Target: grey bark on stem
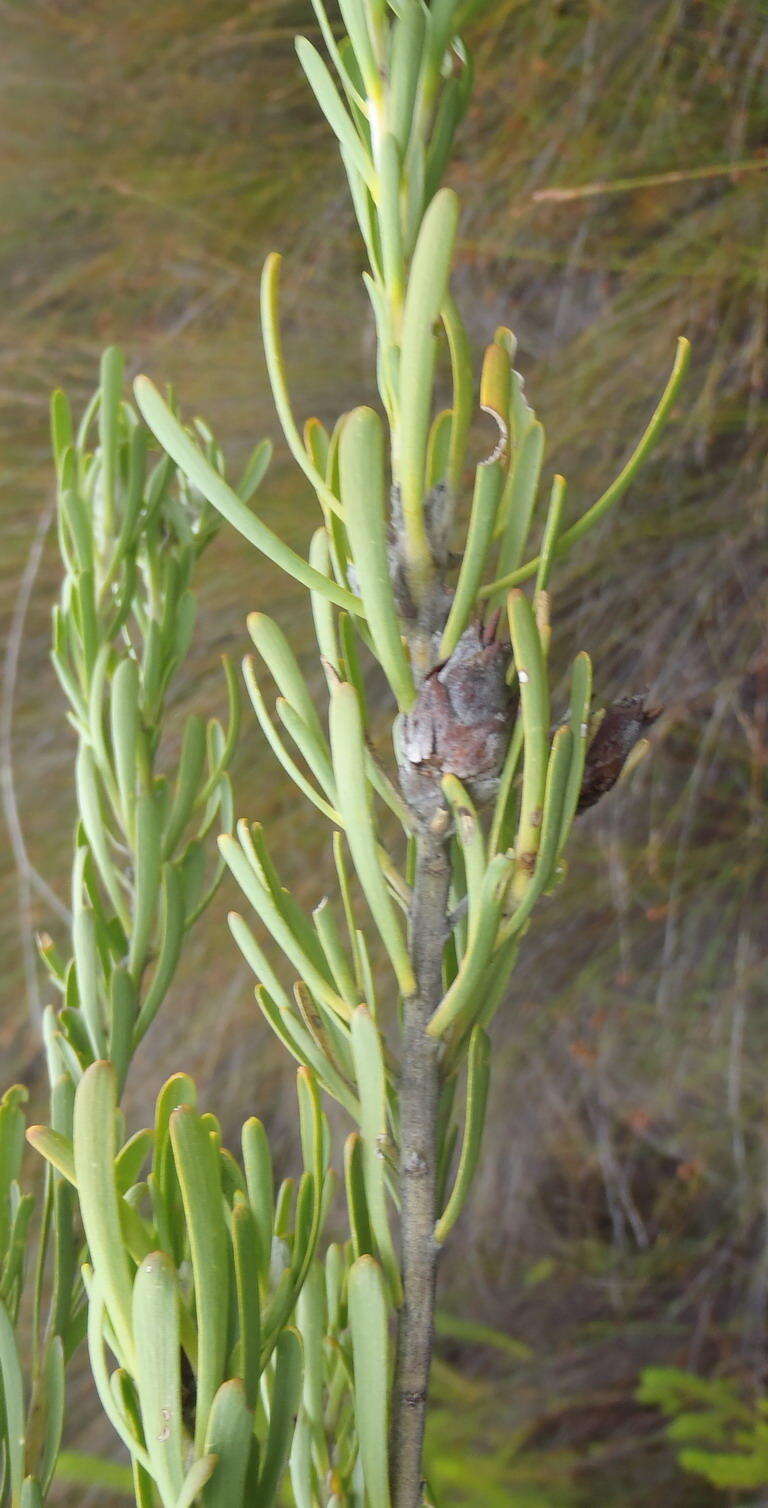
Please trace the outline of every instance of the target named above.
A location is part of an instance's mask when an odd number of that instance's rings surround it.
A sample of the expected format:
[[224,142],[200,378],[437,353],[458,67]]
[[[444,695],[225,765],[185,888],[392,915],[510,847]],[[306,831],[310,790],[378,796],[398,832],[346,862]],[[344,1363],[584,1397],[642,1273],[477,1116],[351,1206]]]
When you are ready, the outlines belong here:
[[441,810],[427,829],[419,834],[411,922],[411,949],[419,992],[404,1001],[402,1072],[400,1090],[401,1143],[401,1219],[403,1303],[399,1313],[391,1437],[391,1480],[393,1508],[418,1508],[422,1501],[422,1455],[433,1337],[437,1249],[435,1237],[437,1174],[437,1113],[439,1082],[438,1042],[426,1034],[427,1023],[442,998],[442,964],[451,869],[445,843],[447,814]]

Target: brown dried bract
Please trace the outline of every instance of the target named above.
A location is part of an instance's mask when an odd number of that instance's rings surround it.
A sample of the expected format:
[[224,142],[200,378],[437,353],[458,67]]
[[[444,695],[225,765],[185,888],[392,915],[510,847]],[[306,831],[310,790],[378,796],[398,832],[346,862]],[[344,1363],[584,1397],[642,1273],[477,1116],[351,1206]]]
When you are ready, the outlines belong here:
[[497,639],[498,616],[487,625],[472,624],[465,631],[450,659],[432,669],[422,684],[415,705],[403,720],[400,739],[399,762],[401,785],[408,803],[423,817],[429,817],[441,800],[440,781],[449,772],[465,782],[474,800],[481,804],[494,795],[510,736],[514,700],[506,680],[510,657],[509,647]]

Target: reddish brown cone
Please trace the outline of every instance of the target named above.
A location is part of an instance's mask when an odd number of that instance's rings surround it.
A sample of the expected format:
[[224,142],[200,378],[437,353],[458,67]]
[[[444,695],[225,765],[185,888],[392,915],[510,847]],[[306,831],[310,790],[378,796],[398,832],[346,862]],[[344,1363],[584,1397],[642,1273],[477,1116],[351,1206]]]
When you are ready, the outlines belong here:
[[608,707],[587,751],[582,785],[576,812],[583,812],[592,806],[615,785],[631,752],[645,731],[660,715],[661,708],[646,709],[644,695],[624,698]]

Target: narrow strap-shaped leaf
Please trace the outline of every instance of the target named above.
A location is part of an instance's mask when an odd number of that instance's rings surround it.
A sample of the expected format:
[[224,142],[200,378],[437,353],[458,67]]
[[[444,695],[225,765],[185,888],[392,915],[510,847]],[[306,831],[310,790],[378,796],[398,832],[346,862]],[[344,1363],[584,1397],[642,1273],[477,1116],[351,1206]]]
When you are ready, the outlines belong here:
[[130,1371],[135,1371],[135,1356],[132,1323],[132,1276],[124,1244],[115,1171],[115,1116],[117,1101],[115,1072],[111,1064],[97,1061],[86,1070],[77,1088],[74,1111],[74,1164],[82,1218],[92,1262],[124,1362]]
[[381,89],[381,81],[371,38],[365,0],[339,0],[339,9],[348,35],[351,51],[367,95],[378,99]]
[[89,1302],[88,1307],[87,1337],[91,1369],[99,1400],[106,1416],[133,1458],[139,1461],[146,1471],[151,1472],[149,1457],[143,1444],[138,1437],[132,1421],[120,1406],[111,1385],[106,1361],[104,1328],[107,1316],[104,1297],[98,1277],[91,1269],[83,1268],[83,1274]]
[[371,408],[360,407],[348,415],[340,437],[340,464],[341,494],[347,530],[368,624],[378,657],[401,709],[407,710],[415,698],[413,678],[403,644],[390,573],[385,506],[384,448],[381,419]]
[[126,970],[118,965],[112,975],[110,993],[110,1017],[109,1056],[115,1067],[119,1094],[124,1085],[134,1046],[134,1028],[137,1012],[137,993],[135,984]]
[[254,1213],[250,1204],[243,1201],[236,1204],[232,1214],[232,1238],[239,1335],[239,1374],[243,1381],[246,1403],[249,1409],[255,1408],[258,1400],[258,1388],[260,1373],[261,1323],[259,1288],[261,1241]]
[[[503,493],[498,515],[501,541],[497,571],[502,574],[517,568],[530,530],[543,459],[544,441],[544,429],[539,421],[534,420],[516,445],[512,463]],[[485,588],[479,595],[486,596]]]
[[378,1263],[370,1256],[361,1256],[351,1266],[348,1283],[349,1321],[353,1344],[355,1416],[367,1503],[373,1508],[390,1508],[388,1469],[388,1435],[387,1402],[389,1394],[388,1309],[384,1276]]
[[339,801],[350,851],[366,899],[388,953],[402,993],[408,996],[415,991],[415,981],[404,937],[381,869],[365,770],[363,733],[356,693],[349,683],[340,683],[332,689],[330,715],[331,747]]
[[348,100],[350,104],[354,104],[361,109],[364,104],[363,97],[360,93],[341,54],[341,51],[337,44],[324,7],[320,0],[312,0],[312,6],[318,21],[325,45],[336,69]]
[[72,1142],[61,1134],[45,1126],[38,1125],[29,1127],[27,1134],[27,1140],[44,1158],[74,1186],[77,1186]]
[[76,855],[73,880],[73,909],[72,942],[77,983],[78,1002],[91,1046],[93,1058],[105,1057],[107,1043],[101,997],[95,923],[92,910],[84,903],[82,876],[87,850],[81,848]]
[[421,5],[410,1],[401,7],[394,25],[392,39],[392,57],[390,69],[390,95],[389,104],[391,125],[403,154],[407,151],[411,133],[416,95],[421,67],[425,27],[425,19]]
[[[404,291],[404,253],[400,201],[402,169],[400,149],[396,137],[388,131],[379,144],[377,154],[378,180],[378,221],[382,253],[384,281],[387,290],[390,307],[396,320],[402,310]],[[396,324],[393,332],[396,336]]]
[[211,1408],[205,1442],[206,1454],[218,1456],[218,1464],[204,1488],[202,1495],[203,1508],[240,1508],[244,1503],[244,1494],[253,1430],[253,1413],[246,1400],[244,1385],[239,1379],[229,1379],[218,1389]]
[[536,596],[547,589],[551,568],[553,563],[556,544],[559,533],[566,490],[565,478],[560,475],[554,475],[539,558],[539,563],[535,585]]
[[93,853],[100,875],[117,914],[125,930],[129,929],[129,916],[124,894],[120,886],[107,842],[105,821],[102,810],[94,759],[90,749],[82,745],[79,751],[75,767],[75,774],[78,808],[88,842]]
[[258,1262],[262,1280],[266,1280],[269,1270],[274,1219],[274,1180],[269,1142],[262,1122],[255,1117],[250,1117],[242,1127],[241,1142],[248,1196],[256,1227]]
[[561,851],[568,837],[576,810],[581,790],[589,731],[589,715],[592,693],[592,668],[589,656],[583,650],[575,658],[572,669],[569,720],[573,741],[573,753],[563,801],[560,847]]
[[475,914],[480,902],[481,887],[487,866],[486,848],[482,825],[475,807],[464,786],[455,775],[450,774],[443,777],[441,787],[451,807],[464,861],[467,889],[470,925],[474,922]]
[[449,461],[447,478],[452,495],[457,496],[461,484],[473,407],[473,379],[471,351],[466,330],[454,299],[448,294],[441,308],[441,316],[448,341],[451,365],[453,392]]
[[302,1399],[303,1410],[313,1430],[321,1430],[323,1417],[324,1365],[324,1342],[326,1330],[325,1293],[325,1280],[323,1268],[319,1261],[313,1260],[297,1302],[297,1324],[302,1340],[304,1364]]
[[401,349],[399,408],[400,430],[400,484],[407,560],[411,587],[417,601],[421,600],[432,574],[431,554],[423,508],[426,467],[426,449],[430,423],[436,352],[436,340],[433,332],[446,296],[458,218],[458,200],[452,190],[442,189],[431,202],[423,219],[412,261],[405,303]]
[[197,1449],[202,1450],[207,1430],[209,1411],[215,1394],[223,1379],[228,1321],[229,1266],[227,1256],[227,1236],[223,1218],[219,1164],[217,1155],[201,1119],[190,1106],[182,1106],[173,1111],[170,1120],[170,1131],[189,1237],[195,1293],[198,1339],[198,1356],[195,1439]]
[[136,1182],[153,1145],[154,1135],[150,1129],[144,1129],[135,1133],[125,1144],[115,1160],[115,1173],[118,1190],[122,1195]]
[[101,357],[99,400],[99,438],[101,457],[101,493],[103,500],[104,515],[102,523],[105,541],[111,541],[116,520],[118,451],[120,412],[124,374],[124,360],[122,351],[114,346],[106,349]]
[[199,1498],[201,1492],[209,1482],[219,1463],[219,1457],[211,1453],[200,1457],[190,1466],[174,1508],[192,1508]]
[[[313,590],[310,595],[315,634],[321,657],[332,670],[339,674],[339,655],[335,629],[333,607],[325,595]],[[312,536],[309,552],[309,563],[322,577],[330,576],[330,551],[328,533],[324,528],[318,528]]]
[[193,713],[185,722],[173,801],[162,835],[162,854],[166,859],[172,856],[187,825],[196,799],[200,795],[206,750],[206,734],[203,720]]
[[480,464],[477,469],[474,494],[465,550],[448,618],[440,643],[439,658],[444,661],[452,654],[468,622],[474,607],[493,533],[493,529],[503,485],[503,467],[500,459]]
[[556,731],[548,764],[540,842],[534,875],[527,887],[517,908],[499,930],[497,949],[504,948],[524,927],[538,898],[550,883],[554,872],[563,829],[562,818],[564,797],[574,749],[570,727],[563,726]]
[[[335,515],[341,511],[338,499],[314,464],[304,445],[292,413],[288,391],[279,318],[279,282],[282,259],[277,253],[271,253],[265,262],[261,282],[261,311],[262,333],[272,394],[287,443],[295,460],[313,487],[324,509]],[[337,588],[335,595],[328,590],[324,594],[339,605],[355,612],[361,605],[349,593]],[[315,584],[322,589],[323,577],[316,582],[297,576],[311,589]],[[311,568],[304,566],[305,576],[308,571],[314,576]],[[350,609],[350,601],[357,605]]]
[[313,1460],[313,1445],[316,1446],[318,1431],[311,1428],[309,1421],[302,1409],[297,1420],[292,1443],[289,1463],[291,1490],[296,1508],[313,1508],[317,1501],[316,1485],[318,1481]]
[[152,793],[146,792],[139,797],[136,810],[136,874],[133,924],[130,937],[128,961],[129,970],[137,984],[144,967],[156,925],[161,876],[162,835],[158,807]]
[[136,662],[131,657],[120,660],[112,681],[110,704],[111,739],[114,752],[115,770],[126,833],[133,839],[137,780],[137,756],[139,737],[139,671]]
[[330,822],[336,821],[338,816],[334,809],[316,789],[296,763],[283,742],[268,712],[258,683],[253,657],[247,656],[243,661],[243,673],[251,702],[262,730],[275,756],[298,789],[317,807]]
[[355,1257],[365,1254],[376,1256],[376,1250],[368,1213],[363,1162],[363,1145],[362,1138],[358,1132],[353,1132],[346,1139],[344,1146],[344,1174],[348,1216],[353,1249]]
[[256,445],[247,462],[236,491],[241,500],[247,504],[258,489],[270,465],[273,452],[273,446],[271,441],[265,438]]
[[361,605],[355,596],[312,568],[257,517],[243,502],[210,463],[176,418],[148,378],[138,377],[135,384],[136,399],[146,423],[183,472],[212,506],[263,554],[281,569],[307,587],[317,591],[351,612],[361,612]]
[[359,1106],[355,1095],[332,1061],[320,1048],[308,1029],[298,1018],[289,1004],[277,1004],[266,988],[257,987],[256,996],[259,1006],[272,1029],[300,1066],[309,1066],[327,1091],[344,1107],[353,1119],[357,1118]]
[[[554,551],[556,558],[564,554],[588,532],[623,495],[633,480],[638,470],[656,442],[670,415],[689,362],[691,346],[685,337],[678,337],[673,367],[663,393],[640,440],[619,474],[595,503],[568,529],[561,534]],[[539,566],[539,557],[536,556],[525,564],[510,570],[481,590],[481,597],[492,597],[534,576]]]
[[313,911],[313,920],[328,964],[340,993],[351,1006],[358,1003],[359,994],[355,981],[352,967],[347,957],[330,903],[326,896]]
[[0,1299],[0,1377],[5,1431],[6,1458],[9,1466],[11,1491],[14,1504],[20,1500],[24,1475],[25,1451],[25,1418],[23,1376],[13,1328],[7,1309]]
[[516,847],[517,867],[515,886],[517,895],[523,893],[533,873],[541,833],[542,813],[547,766],[550,715],[547,671],[539,633],[530,603],[520,590],[510,593],[508,601],[509,624],[520,693],[520,701],[524,738],[524,757],[521,805]]
[[265,614],[260,612],[251,612],[247,618],[247,628],[253,643],[266,664],[282,695],[296,710],[321,744],[324,740],[323,730],[315,706],[293,650],[279,625]]
[[385,1152],[388,1140],[387,1109],[387,1085],[380,1033],[368,1009],[360,1005],[353,1013],[351,1030],[352,1050],[360,1100],[361,1115],[360,1126],[367,1207],[377,1255],[387,1276],[395,1304],[401,1301],[401,1289],[399,1269],[390,1232],[386,1201]]
[[295,1418],[301,1401],[302,1374],[302,1350],[300,1337],[294,1329],[285,1329],[279,1337],[275,1349],[275,1368],[272,1389],[272,1402],[265,1450],[254,1508],[270,1508],[275,1501],[282,1476],[288,1459]]
[[176,1273],[171,1259],[164,1252],[153,1252],[142,1262],[136,1274],[133,1293],[133,1324],[136,1347],[136,1382],[147,1449],[152,1469],[163,1503],[169,1508],[174,1508],[183,1483],[183,1445],[181,1399],[179,1301]]
[[68,399],[62,390],[58,389],[53,392],[50,402],[50,426],[52,446],[57,469],[60,473],[66,451],[73,445],[73,433],[71,409]]
[[478,1162],[484,1126],[490,1075],[490,1041],[483,1029],[476,1025],[471,1034],[467,1063],[466,1105],[464,1133],[458,1169],[452,1191],[444,1211],[435,1227],[435,1240],[442,1245],[458,1218],[467,1198]]
[[448,480],[451,433],[453,414],[452,409],[444,409],[436,414],[432,422],[428,439],[426,484],[429,491]]
[[492,818],[488,843],[490,853],[505,851],[512,841],[515,829],[514,818],[515,799],[514,794],[516,777],[524,742],[522,716],[518,713],[501,774]]
[[153,1021],[165,997],[178,965],[185,929],[185,898],[178,870],[168,863],[162,866],[161,877],[159,931],[160,935],[158,954],[153,973],[138,1015],[135,1028],[135,1041],[139,1041]]
[[314,777],[328,798],[328,802],[333,803],[330,810],[334,810],[336,803],[336,793],[330,756],[324,735],[318,737],[292,705],[284,697],[277,697],[276,709],[281,721],[302,755]]
[[356,170],[371,189],[375,187],[375,177],[372,165],[338,93],[329,70],[315,47],[305,37],[297,37],[295,46],[299,61],[320,107],[334,134],[352,162]]
[[344,1019],[349,1019],[350,1008],[340,995],[329,986],[328,982],[301,945],[270,893],[257,877],[240,845],[231,837],[224,835],[219,840],[219,847],[224,859],[247,898],[278,945],[303,977],[314,994]]
[[504,901],[514,866],[514,858],[505,854],[494,856],[486,870],[477,911],[477,922],[470,935],[466,952],[455,980],[430,1019],[427,1029],[431,1036],[440,1036],[451,1026],[468,1018],[480,1008],[482,1001],[481,988],[486,969],[491,959]]

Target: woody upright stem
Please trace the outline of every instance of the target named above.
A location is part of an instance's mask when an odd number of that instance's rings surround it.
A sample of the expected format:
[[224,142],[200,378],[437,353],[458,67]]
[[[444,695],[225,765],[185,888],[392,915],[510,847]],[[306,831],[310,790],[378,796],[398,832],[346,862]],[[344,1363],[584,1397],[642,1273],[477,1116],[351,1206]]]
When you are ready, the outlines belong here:
[[418,1508],[422,1501],[422,1456],[433,1334],[437,1248],[434,1236],[437,1181],[437,1113],[439,1082],[438,1043],[425,1029],[442,996],[442,962],[451,869],[445,843],[445,812],[441,809],[431,824],[419,835],[412,914],[411,949],[419,992],[404,1002],[402,1070],[400,1089],[401,1158],[400,1164],[403,1302],[398,1319],[397,1353],[393,1396],[390,1476],[394,1508]]

